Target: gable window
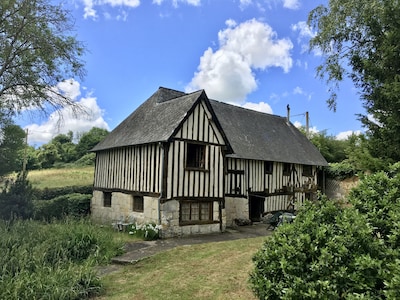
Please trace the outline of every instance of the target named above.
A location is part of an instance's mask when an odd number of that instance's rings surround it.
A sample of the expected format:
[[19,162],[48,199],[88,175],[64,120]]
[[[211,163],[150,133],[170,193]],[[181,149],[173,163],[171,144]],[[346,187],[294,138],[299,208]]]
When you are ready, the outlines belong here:
[[186,167],[189,168],[201,169],[205,169],[205,162],[206,146],[204,145],[191,143],[187,143],[186,154]]
[[103,206],[106,207],[111,207],[111,203],[112,193],[110,192],[103,192]]
[[310,165],[303,165],[303,170],[302,175],[308,177],[312,177],[312,166]]
[[182,201],[180,205],[180,219],[181,223],[191,224],[202,223],[208,223],[212,222],[213,205],[213,201]]
[[133,196],[133,203],[132,210],[136,212],[143,212],[144,210],[144,200],[143,196]]
[[273,162],[271,161],[265,161],[264,164],[264,168],[265,174],[272,174],[273,172]]
[[289,163],[284,163],[283,166],[283,175],[286,176],[290,176],[291,170],[291,164]]

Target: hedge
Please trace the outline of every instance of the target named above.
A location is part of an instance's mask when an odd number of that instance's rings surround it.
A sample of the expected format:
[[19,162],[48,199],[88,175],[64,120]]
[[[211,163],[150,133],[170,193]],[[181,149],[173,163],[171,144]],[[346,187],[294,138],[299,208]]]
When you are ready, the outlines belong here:
[[90,214],[90,202],[93,195],[89,194],[71,193],[73,194],[62,195],[50,200],[34,200],[34,219],[41,220],[49,221],[53,219],[62,219],[65,215],[77,217],[85,216]]
[[37,200],[50,200],[60,196],[76,193],[83,194],[91,194],[93,193],[93,189],[92,185],[88,186],[84,185],[86,186],[71,186],[52,188],[37,189],[33,188],[33,198]]

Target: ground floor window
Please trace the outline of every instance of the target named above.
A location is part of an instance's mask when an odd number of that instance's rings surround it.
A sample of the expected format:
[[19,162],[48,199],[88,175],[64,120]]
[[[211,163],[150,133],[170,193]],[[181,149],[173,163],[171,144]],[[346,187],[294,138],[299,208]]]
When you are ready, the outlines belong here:
[[144,210],[144,200],[143,196],[133,196],[133,211],[139,212],[143,212]]
[[213,201],[182,201],[180,205],[180,219],[181,223],[193,224],[198,223],[207,223],[213,221]]
[[111,207],[111,205],[112,193],[110,192],[103,192],[103,206],[106,207]]

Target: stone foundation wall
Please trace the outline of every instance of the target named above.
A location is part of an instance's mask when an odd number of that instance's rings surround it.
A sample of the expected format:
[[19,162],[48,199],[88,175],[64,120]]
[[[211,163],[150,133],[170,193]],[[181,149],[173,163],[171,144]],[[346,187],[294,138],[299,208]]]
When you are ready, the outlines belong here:
[[[91,215],[93,220],[102,224],[110,224],[116,221],[135,222],[142,224],[145,223],[159,223],[159,209],[158,198],[154,197],[144,197],[144,208],[143,212],[134,212],[132,195],[119,192],[113,192],[111,199],[111,207],[104,207],[103,202],[103,192],[99,191],[94,191],[91,203]],[[162,238],[188,236],[188,235],[220,232],[219,213],[219,207],[218,202],[214,202],[213,209],[213,217],[214,223],[210,224],[179,226],[179,201],[175,200],[171,200],[164,203],[160,204],[160,208],[161,224],[163,228],[160,233]],[[224,231],[226,227],[226,213],[224,208],[222,211],[222,230]]]
[[229,226],[234,226],[234,219],[249,219],[249,210],[248,199],[246,198],[240,198],[226,197],[225,199],[226,221],[226,225]]
[[158,199],[154,197],[144,197],[143,200],[144,207],[143,212],[137,212],[133,211],[133,202],[132,195],[119,192],[112,192],[111,207],[104,207],[103,202],[103,192],[99,191],[94,191],[91,203],[91,215],[93,220],[102,224],[109,224],[115,221],[120,221],[122,220],[131,222],[134,221],[140,223],[158,223]]

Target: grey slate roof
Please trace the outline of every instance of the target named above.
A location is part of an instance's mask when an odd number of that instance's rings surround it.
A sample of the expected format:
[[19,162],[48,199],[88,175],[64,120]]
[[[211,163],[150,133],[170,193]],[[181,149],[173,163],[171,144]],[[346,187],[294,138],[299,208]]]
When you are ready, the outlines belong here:
[[168,141],[174,131],[179,125],[185,117],[188,112],[204,91],[198,91],[190,94],[163,88],[161,88],[156,92],[121,123],[102,141],[93,148],[92,151],[98,151],[113,148],[151,143]]
[[[250,110],[213,100],[208,100],[215,115],[217,125],[221,127],[233,153],[228,156],[241,158],[324,166],[328,164],[315,146],[296,128],[283,117],[272,115]],[[104,140],[94,147],[91,151],[97,151],[126,146],[168,141],[200,97],[205,96],[204,91],[199,91],[189,94],[165,88],[161,88],[139,107],[108,135]]]
[[269,114],[259,112],[212,100],[210,100],[213,109],[233,149],[233,154],[228,156],[234,157],[250,159],[283,162],[324,166],[328,164],[325,159],[320,153],[318,149],[291,123],[287,122],[286,118]]

